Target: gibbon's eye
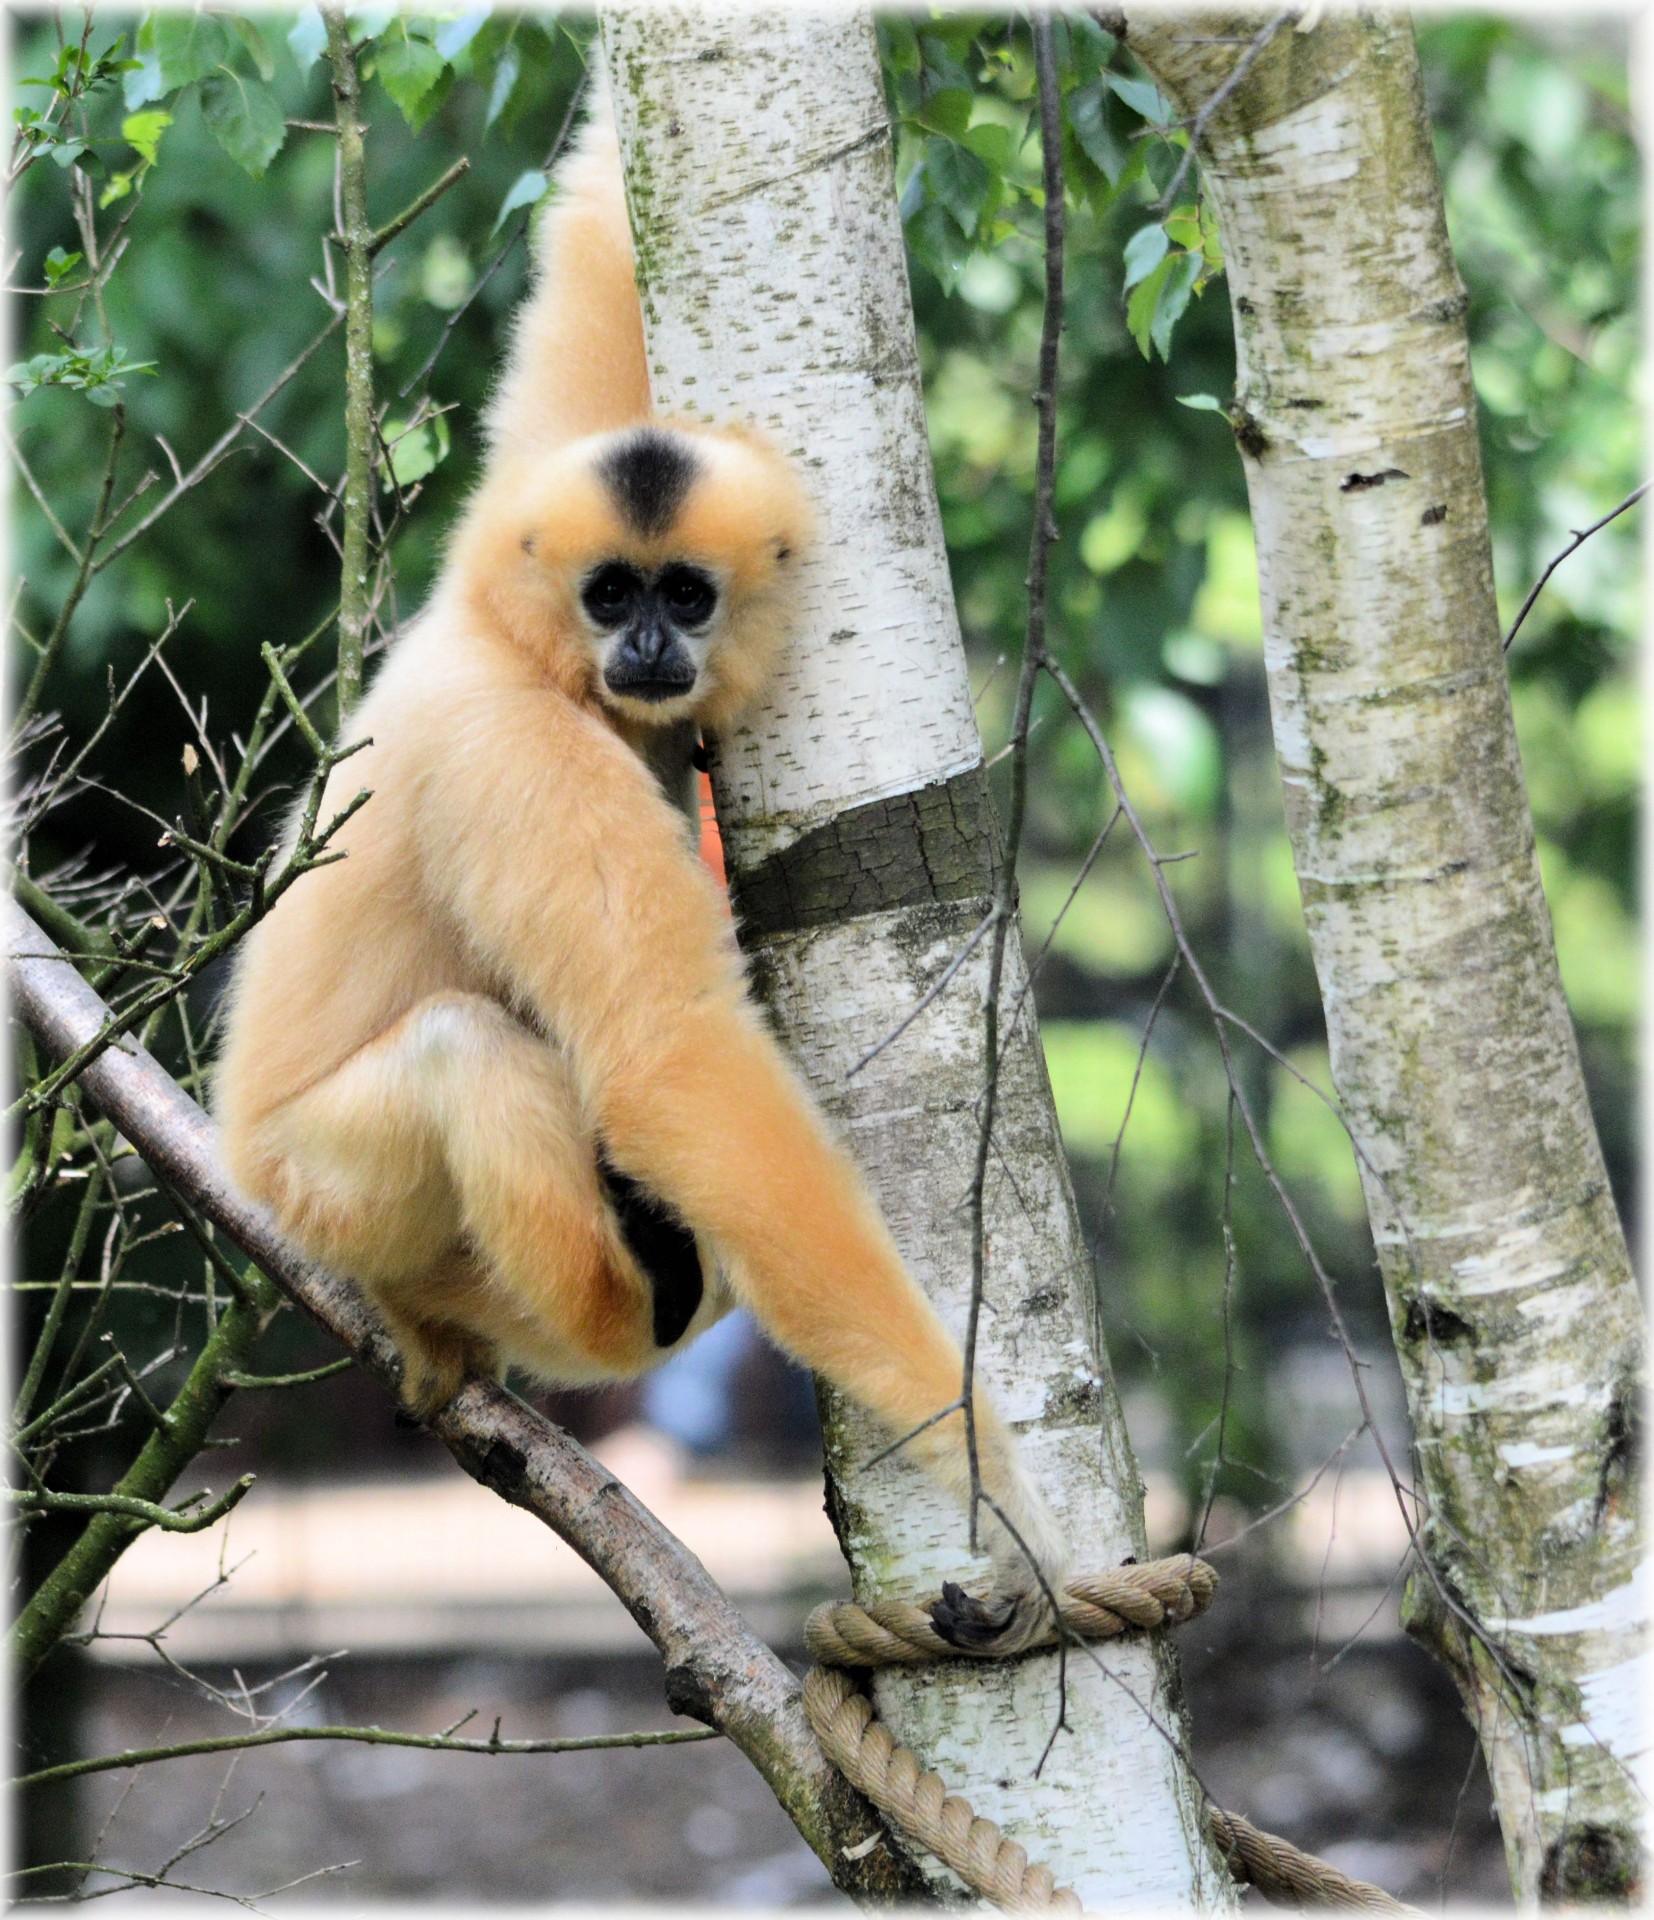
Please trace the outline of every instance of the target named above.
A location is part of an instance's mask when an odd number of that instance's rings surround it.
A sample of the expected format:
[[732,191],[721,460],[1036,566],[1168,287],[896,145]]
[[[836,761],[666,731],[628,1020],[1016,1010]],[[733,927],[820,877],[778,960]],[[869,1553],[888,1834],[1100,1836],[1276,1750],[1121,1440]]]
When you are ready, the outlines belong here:
[[717,603],[717,589],[711,580],[697,568],[678,563],[664,569],[657,582],[657,588],[668,611],[677,623],[687,626],[699,626],[710,617]]
[[601,566],[588,577],[581,590],[582,604],[592,620],[602,627],[616,627],[624,623],[642,585],[641,577],[635,570],[621,563],[613,562]]

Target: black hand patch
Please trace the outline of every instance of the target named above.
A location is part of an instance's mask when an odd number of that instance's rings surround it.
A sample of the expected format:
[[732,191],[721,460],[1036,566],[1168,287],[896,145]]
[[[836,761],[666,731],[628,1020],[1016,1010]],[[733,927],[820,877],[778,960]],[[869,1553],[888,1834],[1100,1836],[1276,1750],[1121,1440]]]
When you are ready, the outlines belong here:
[[622,1234],[631,1253],[653,1288],[655,1344],[664,1348],[675,1344],[687,1329],[704,1295],[703,1277],[695,1236],[668,1206],[599,1155],[598,1167]]
[[597,469],[627,523],[640,535],[651,538],[670,529],[699,471],[699,463],[685,439],[657,428],[643,427],[625,435],[605,455]]

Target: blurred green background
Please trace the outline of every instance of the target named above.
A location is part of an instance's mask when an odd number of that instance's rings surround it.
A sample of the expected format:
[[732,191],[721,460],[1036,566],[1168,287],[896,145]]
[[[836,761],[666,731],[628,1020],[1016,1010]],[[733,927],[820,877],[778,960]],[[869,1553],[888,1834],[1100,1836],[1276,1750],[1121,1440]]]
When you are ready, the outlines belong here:
[[[1252,542],[1239,460],[1222,415],[1176,405],[1179,395],[1229,396],[1234,365],[1224,284],[1214,279],[1176,328],[1169,360],[1143,359],[1126,328],[1120,251],[1176,156],[1155,140],[1142,181],[1088,194],[1072,213],[1052,598],[1054,645],[1110,729],[1126,780],[1161,850],[1194,853],[1170,871],[1190,930],[1223,998],[1325,1088],[1326,1053],[1269,738]],[[1548,557],[1637,482],[1642,400],[1635,380],[1638,180],[1622,26],[1463,16],[1430,18],[1419,34],[1470,323],[1502,607],[1509,616]],[[1110,1197],[1107,1174],[1145,1022],[1171,951],[1141,859],[1116,835],[1063,920],[1038,988],[1051,1076],[1100,1268],[1115,1362],[1125,1384],[1160,1401],[1151,1450],[1204,1493],[1223,1385],[1225,1083],[1210,1032],[1180,980],[1160,1011]],[[106,294],[107,335],[155,372],[131,377],[118,494],[166,466],[160,438],[186,469],[317,331],[331,193],[332,139],[294,128],[261,180],[234,164],[208,128],[193,89],[178,98]],[[379,392],[400,394],[458,315],[427,384],[453,435],[395,542],[397,608],[417,608],[475,465],[475,423],[523,270],[519,246],[464,312],[513,184],[542,164],[576,82],[589,23],[493,20],[409,126],[378,80],[368,87],[371,217],[388,219],[463,151],[472,172],[387,251],[375,297]],[[1635,513],[1572,557],[1541,599],[1510,656],[1516,708],[1566,982],[1617,1194],[1634,1212],[1635,814],[1641,749],[1632,657],[1640,614]],[[244,726],[265,682],[257,646],[302,635],[334,604],[337,566],[307,477],[267,439],[245,434],[236,452],[87,592],[47,697],[79,738],[103,713],[108,672],[127,673],[175,606],[192,603],[168,659],[219,735]],[[932,230],[912,276],[944,523],[990,752],[1003,741],[1020,636],[1034,456],[1033,386],[1041,285],[1031,209],[1023,203],[937,274]],[[1270,1417],[1271,1362],[1297,1344],[1325,1345],[1325,1313],[1284,1223],[1242,1150],[1236,1156],[1229,1432],[1219,1490],[1251,1503],[1298,1452]],[[1313,1096],[1243,1045],[1243,1067],[1277,1155],[1365,1343],[1388,1344],[1353,1166],[1336,1121]],[[1043,692],[1021,892],[1031,950],[1047,936],[1105,811],[1101,770]],[[89,515],[109,417],[81,393],[42,389],[12,408],[11,429],[43,491],[70,529]],[[981,21],[886,28],[893,67],[933,61],[977,87],[976,123],[1022,124],[1029,86],[1025,43]],[[186,725],[174,693],[149,674],[98,751],[98,777],[171,819],[178,812]],[[148,866],[156,823],[104,791],[62,809],[30,848],[35,873],[84,850],[96,868]],[[270,433],[317,474],[336,476],[343,456],[337,334],[261,416]],[[31,168],[13,196],[14,282],[38,286],[49,250],[79,248],[63,167]],[[29,492],[13,488],[19,616],[36,634],[50,624],[73,570]],[[277,95],[292,119],[332,117],[321,66],[293,58],[283,16],[261,15]],[[15,101],[56,56],[49,19],[13,19]],[[17,358],[52,350],[62,295],[17,302]],[[103,105],[105,177],[132,164],[117,88]],[[243,843],[270,832],[295,761],[278,769]],[[312,1460],[340,1440],[313,1422],[273,1450]],[[97,14],[96,49],[136,24],[113,11]],[[897,155],[904,183],[923,144],[910,128]]]

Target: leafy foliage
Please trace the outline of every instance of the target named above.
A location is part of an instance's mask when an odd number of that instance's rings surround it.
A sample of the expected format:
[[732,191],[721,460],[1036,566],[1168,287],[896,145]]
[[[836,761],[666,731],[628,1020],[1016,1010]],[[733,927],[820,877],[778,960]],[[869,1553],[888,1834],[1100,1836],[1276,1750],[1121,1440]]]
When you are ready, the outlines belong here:
[[[119,346],[107,345],[89,350],[39,354],[9,369],[5,377],[20,399],[43,387],[56,386],[82,393],[96,406],[113,407],[119,401],[127,378],[136,373],[154,374],[157,370],[156,362],[131,362]],[[67,256],[60,254],[56,278],[61,279],[79,256]],[[47,274],[53,275],[52,263],[48,261]]]
[[[1019,30],[972,16],[945,16],[925,21],[895,15],[880,26],[898,130],[898,171],[911,250],[948,293],[954,291],[976,248],[989,252],[1034,227],[1042,200],[1031,54]],[[1130,61],[1120,44],[1088,15],[1074,12],[1058,22],[1065,172],[1070,198],[1096,223],[1116,208],[1153,203],[1171,177],[1188,142],[1154,83],[1123,69]],[[1172,335],[1189,302],[1223,267],[1216,222],[1209,209],[1196,202],[1155,217],[1135,234],[1126,254],[1127,322],[1142,354],[1168,357]]]

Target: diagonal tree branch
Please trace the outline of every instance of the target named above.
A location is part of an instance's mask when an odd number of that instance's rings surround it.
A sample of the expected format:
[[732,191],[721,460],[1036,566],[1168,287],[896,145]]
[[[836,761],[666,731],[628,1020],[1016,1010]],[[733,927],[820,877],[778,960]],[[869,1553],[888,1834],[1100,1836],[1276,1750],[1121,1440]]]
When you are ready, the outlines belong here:
[[[880,1818],[828,1764],[804,1718],[798,1683],[772,1651],[756,1638],[695,1557],[613,1476],[571,1438],[500,1386],[473,1378],[430,1424],[468,1474],[552,1528],[600,1574],[659,1650],[666,1666],[666,1698],[673,1709],[716,1727],[744,1751],[842,1890],[866,1902],[913,1896],[920,1884],[907,1864],[878,1839]],[[247,1254],[261,1269],[389,1386],[399,1378],[396,1351],[351,1284],[305,1260],[282,1238],[268,1213],[236,1195],[218,1164],[214,1124],[145,1050],[130,1040],[101,1054],[82,1073],[80,1085],[162,1180]],[[15,1012],[45,1051],[60,1057],[72,1053],[104,1025],[108,1009],[14,901],[5,900],[3,921]]]

